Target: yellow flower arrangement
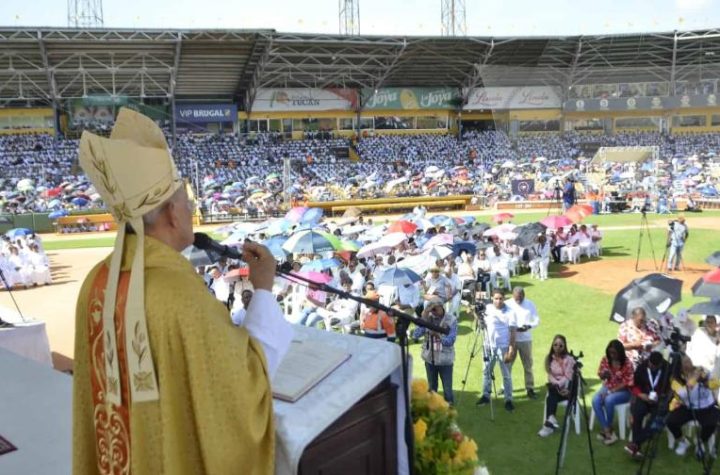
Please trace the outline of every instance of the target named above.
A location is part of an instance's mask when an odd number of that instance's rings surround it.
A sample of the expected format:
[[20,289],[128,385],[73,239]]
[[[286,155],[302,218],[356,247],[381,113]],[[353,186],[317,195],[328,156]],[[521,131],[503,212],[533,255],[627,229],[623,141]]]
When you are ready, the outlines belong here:
[[[431,392],[426,381],[417,379],[412,382],[411,412],[413,417],[413,432],[415,443],[414,467],[417,474],[430,475],[472,474],[481,468],[478,462],[477,445],[474,440],[464,435],[456,423],[457,413],[438,393]],[[482,468],[483,473],[487,473],[486,469]]]

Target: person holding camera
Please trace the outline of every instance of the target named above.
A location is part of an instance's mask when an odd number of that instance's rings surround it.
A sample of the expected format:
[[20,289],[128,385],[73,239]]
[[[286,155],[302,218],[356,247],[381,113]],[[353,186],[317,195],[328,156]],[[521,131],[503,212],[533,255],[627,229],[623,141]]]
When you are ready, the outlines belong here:
[[673,270],[677,271],[680,270],[680,265],[682,258],[682,252],[685,244],[689,236],[689,232],[688,228],[685,224],[685,218],[680,215],[676,221],[670,221],[667,238],[668,253],[667,264],[667,269],[669,272]]
[[571,394],[571,387],[573,372],[575,365],[575,359],[568,353],[566,337],[562,335],[556,335],[553,339],[551,348],[549,353],[545,359],[545,370],[548,376],[545,418],[545,423],[538,433],[539,437],[546,437],[552,434],[560,425],[556,418],[557,407],[560,402],[568,400]]
[[444,399],[450,404],[454,406],[454,398],[452,386],[452,375],[455,356],[454,347],[457,334],[457,319],[454,314],[445,311],[443,303],[437,299],[428,304],[422,314],[422,318],[441,327],[449,329],[449,333],[444,335],[431,331],[423,327],[417,327],[414,331],[412,336],[416,340],[423,336],[425,337],[422,348],[421,356],[425,363],[427,381],[431,391],[438,392],[438,375],[442,382]]
[[[710,379],[703,369],[694,367],[692,360],[687,355],[683,355],[680,364],[672,378],[671,388],[674,393],[674,397],[670,404],[670,411],[667,418],[667,428],[678,442],[674,452],[679,456],[684,456],[691,444],[687,438],[683,437],[682,426],[691,421],[695,421],[699,424],[701,444],[706,445],[709,439],[715,431],[720,419],[720,413],[715,396],[720,383],[717,379]],[[702,446],[697,450],[703,450]]]
[[598,375],[603,383],[599,391],[593,396],[592,403],[593,410],[602,428],[597,437],[606,445],[613,445],[618,439],[612,428],[615,407],[630,401],[631,395],[630,390],[634,382],[634,372],[632,362],[627,356],[622,343],[618,340],[611,340],[606,348],[605,355],[601,360],[598,371]]
[[483,395],[475,404],[479,406],[489,404],[492,382],[492,376],[495,364],[499,363],[503,378],[505,409],[510,412],[514,410],[512,399],[512,379],[510,369],[510,365],[515,356],[516,348],[516,334],[517,324],[515,312],[505,303],[505,295],[502,289],[493,289],[492,302],[486,308],[486,314],[481,323],[485,329],[486,336],[485,342],[487,358],[483,378]]
[[640,446],[651,437],[652,433],[651,427],[642,425],[647,415],[651,416],[651,423],[656,418],[659,407],[659,402],[663,400],[669,389],[668,365],[660,352],[653,351],[647,360],[640,364],[636,369],[634,375],[634,384],[631,391],[633,395],[630,410],[632,417],[632,433],[631,442],[625,446],[625,451],[634,457],[641,458]]

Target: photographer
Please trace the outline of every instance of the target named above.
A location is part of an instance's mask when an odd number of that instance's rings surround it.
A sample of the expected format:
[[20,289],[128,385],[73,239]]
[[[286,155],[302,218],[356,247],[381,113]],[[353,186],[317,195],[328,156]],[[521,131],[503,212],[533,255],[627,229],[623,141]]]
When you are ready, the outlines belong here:
[[683,355],[680,366],[673,376],[671,387],[674,393],[674,397],[670,404],[670,412],[667,419],[667,428],[678,441],[675,451],[678,456],[684,456],[691,444],[689,440],[682,435],[682,425],[694,420],[700,425],[700,438],[705,445],[716,429],[720,417],[720,413],[716,405],[715,394],[720,384],[717,379],[709,379],[704,370],[694,366],[692,361],[687,355]]
[[563,204],[563,212],[565,212],[576,203],[576,192],[574,183],[572,177],[566,177],[562,192]]
[[485,368],[483,376],[483,395],[475,404],[479,406],[489,404],[491,390],[493,369],[497,361],[500,366],[503,378],[505,405],[506,411],[514,411],[512,400],[512,379],[510,369],[510,364],[515,357],[516,333],[517,324],[515,312],[504,303],[505,297],[503,289],[494,289],[492,296],[492,304],[487,306],[486,315],[481,324],[484,324],[486,333],[486,352],[489,356],[489,360],[485,364]]
[[552,345],[549,353],[545,359],[545,368],[548,378],[547,386],[548,390],[546,401],[545,422],[543,426],[537,434],[541,437],[546,437],[552,434],[560,426],[556,418],[556,413],[558,404],[563,401],[567,401],[571,394],[571,386],[574,366],[575,362],[572,356],[568,352],[566,338],[562,335],[556,335],[553,339]]
[[431,391],[438,392],[438,375],[442,381],[444,399],[450,404],[454,405],[454,397],[452,387],[452,380],[453,366],[455,357],[454,346],[457,334],[457,319],[453,314],[445,312],[442,302],[437,299],[429,303],[422,314],[422,318],[442,327],[449,328],[449,333],[444,335],[419,327],[415,329],[412,336],[416,340],[425,335],[425,340],[422,347],[421,356],[425,363],[427,380]]
[[688,228],[685,224],[685,218],[680,215],[676,221],[670,221],[667,238],[668,255],[667,262],[667,270],[670,271],[674,270],[676,271],[680,270],[680,265],[682,258],[682,252],[685,244],[689,236],[689,232]]
[[660,352],[653,351],[647,360],[638,366],[634,374],[634,385],[631,391],[633,395],[631,403],[632,427],[632,441],[625,446],[625,451],[634,457],[642,457],[639,446],[653,435],[649,427],[643,427],[643,421],[647,415],[651,415],[651,421],[656,417],[659,407],[658,403],[663,400],[669,389],[668,365]]

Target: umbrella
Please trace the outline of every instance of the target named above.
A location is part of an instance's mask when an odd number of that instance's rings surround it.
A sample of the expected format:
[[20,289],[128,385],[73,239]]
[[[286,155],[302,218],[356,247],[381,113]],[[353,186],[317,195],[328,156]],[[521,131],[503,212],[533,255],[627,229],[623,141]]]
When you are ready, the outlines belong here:
[[211,265],[220,260],[221,256],[217,253],[211,250],[203,250],[192,245],[184,249],[181,254],[195,267]]
[[706,258],[705,262],[711,265],[716,266],[720,266],[720,251],[716,251],[707,258]]
[[453,248],[447,245],[439,245],[433,247],[429,252],[430,256],[434,257],[438,259],[444,259],[448,257],[453,254]]
[[434,225],[438,225],[441,223],[450,219],[448,216],[444,215],[436,215],[431,217],[430,216],[429,221]]
[[341,239],[339,242],[339,247],[336,249],[339,251],[345,251],[356,252],[360,249],[361,245],[356,241]]
[[48,216],[49,219],[55,219],[66,216],[69,214],[67,210],[61,209],[63,210],[58,210],[51,212]]
[[300,221],[302,217],[309,208],[303,207],[294,207],[286,213],[285,218],[287,220],[296,223]]
[[514,215],[510,213],[504,212],[503,213],[499,213],[493,216],[493,221],[496,223],[500,223],[506,221],[508,221],[514,218]]
[[284,233],[292,227],[292,223],[285,218],[275,220],[270,223],[265,231],[267,235],[272,236],[278,235]]
[[408,285],[421,281],[421,276],[412,270],[407,268],[401,268],[394,266],[381,273],[376,282],[377,285],[384,284],[391,285],[397,287]]
[[397,232],[407,234],[413,234],[418,227],[415,223],[409,221],[401,220],[397,221],[389,226],[387,231],[393,233]]
[[395,247],[381,242],[375,242],[364,246],[359,249],[357,253],[357,257],[362,258],[371,257],[380,254],[387,254]]
[[548,228],[553,229],[558,229],[563,227],[572,225],[574,223],[567,216],[561,215],[552,215],[542,219],[540,223]]
[[364,225],[350,225],[352,226],[347,226],[342,228],[342,234],[345,235],[358,234],[368,229],[368,226]]
[[452,250],[454,255],[460,255],[463,251],[473,256],[477,251],[477,247],[475,243],[470,241],[460,241],[462,242],[457,242],[453,244]]
[[310,208],[303,214],[300,220],[301,223],[306,224],[316,223],[319,222],[323,215],[323,208]]
[[294,233],[283,245],[283,249],[289,253],[298,253],[313,254],[322,252],[338,250],[341,246],[340,240],[336,237],[326,232],[320,231],[307,230]]
[[83,206],[87,205],[87,204],[89,201],[85,199],[80,197],[76,197],[71,200],[71,203],[74,205],[82,207]]
[[10,230],[9,230],[4,234],[7,236],[11,238],[11,239],[15,239],[15,238],[28,235],[33,233],[33,231],[29,229],[25,228],[15,228]]
[[335,268],[340,266],[340,260],[337,258],[329,258],[327,259],[315,259],[306,263],[301,267],[301,271],[321,271],[326,269]]
[[692,292],[694,296],[716,298],[720,298],[720,268],[717,268],[703,275],[692,287]]
[[423,218],[416,218],[411,221],[415,224],[416,224],[418,229],[425,230],[435,227],[435,224],[431,221],[427,219]]
[[488,229],[482,233],[484,237],[498,236],[502,234],[512,233],[517,226],[510,223],[504,223],[504,224]]
[[644,308],[648,317],[656,318],[674,304],[681,301],[682,281],[668,277],[662,274],[654,273],[641,278],[633,280],[616,295],[611,312],[610,320],[620,323],[624,322],[632,310],[638,307]]
[[61,201],[57,199],[53,199],[48,203],[48,207],[50,208],[54,208],[58,207],[62,205],[62,203]]
[[221,242],[222,245],[227,245],[234,246],[243,243],[249,234],[246,229],[240,229],[235,231]]
[[386,245],[394,247],[399,245],[407,240],[408,238],[406,234],[402,232],[393,232],[384,236],[378,241]]
[[692,306],[687,312],[694,315],[720,315],[720,300],[716,299],[712,300],[698,303]]
[[223,276],[224,280],[229,281],[234,281],[238,280],[242,277],[247,277],[250,273],[250,269],[247,267],[243,267],[235,269],[229,271]]
[[434,236],[424,243],[422,247],[423,250],[427,250],[439,245],[452,245],[454,241],[452,234],[442,233],[444,234],[438,234]]
[[547,228],[544,224],[537,222],[523,225],[516,228],[513,231],[516,235],[514,243],[520,247],[528,248],[535,244],[539,235],[546,233]]
[[275,236],[263,242],[263,245],[266,246],[276,260],[280,261],[284,261],[287,257],[287,253],[283,249],[283,245],[289,238],[285,236]]
[[592,215],[593,211],[593,210],[592,206],[585,204],[577,204],[568,209],[568,212],[576,212],[580,215],[584,217],[586,217]]
[[586,217],[576,210],[567,210],[569,211],[565,212],[564,216],[571,220],[573,223],[577,223],[581,221]]

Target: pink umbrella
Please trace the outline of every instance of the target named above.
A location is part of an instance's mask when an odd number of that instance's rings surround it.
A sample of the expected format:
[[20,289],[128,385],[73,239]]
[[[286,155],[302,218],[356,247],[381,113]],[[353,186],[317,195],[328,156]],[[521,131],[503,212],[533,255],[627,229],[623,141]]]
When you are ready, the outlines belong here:
[[504,212],[503,213],[499,213],[493,216],[493,221],[497,223],[502,223],[500,222],[508,221],[514,218],[514,215],[510,213]]
[[[301,271],[297,272],[292,272],[291,275],[294,274],[319,284],[325,284],[331,281],[332,277],[325,273],[314,271]],[[315,288],[309,283],[303,280],[297,279],[297,283],[307,285],[310,289],[308,295],[319,300],[325,298],[324,292]],[[294,280],[290,275],[289,280]]]
[[566,216],[562,215],[551,215],[553,216],[548,216],[540,221],[540,223],[551,229],[558,229],[567,226],[572,225],[573,221]]
[[517,226],[510,223],[504,223],[506,224],[499,225],[487,230],[482,235],[486,237],[491,237],[495,236],[498,237],[502,234],[505,235],[512,232]]
[[296,223],[300,221],[302,217],[308,209],[307,207],[295,207],[289,210],[285,216],[286,220]]
[[443,233],[435,236],[428,240],[422,247],[423,250],[427,250],[432,248],[438,245],[445,245],[449,244],[452,245],[454,240],[452,235],[447,233]]

